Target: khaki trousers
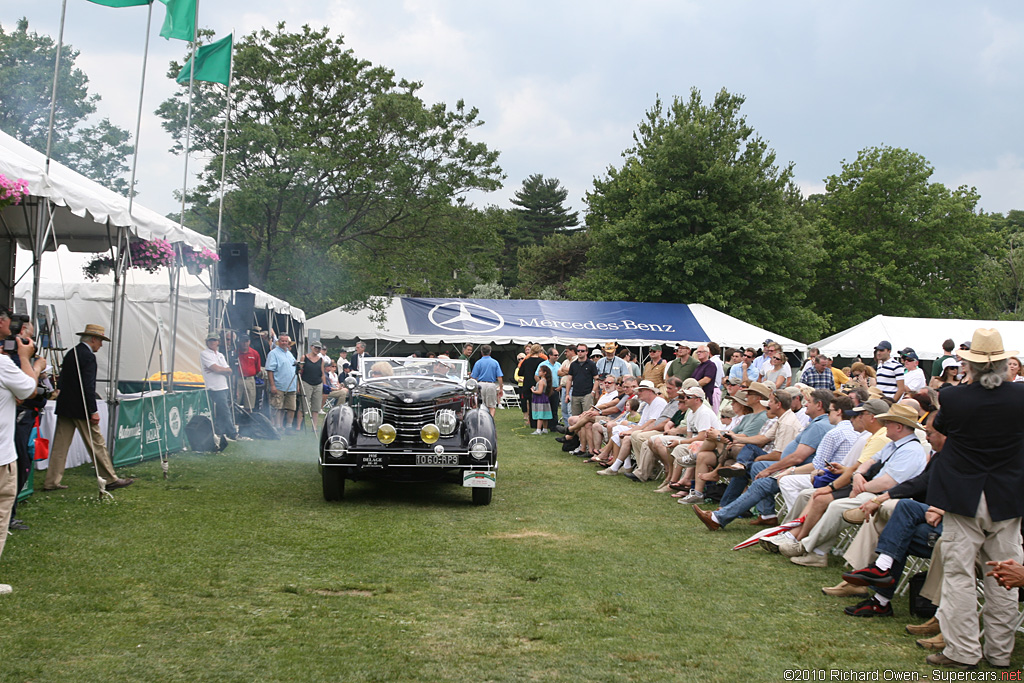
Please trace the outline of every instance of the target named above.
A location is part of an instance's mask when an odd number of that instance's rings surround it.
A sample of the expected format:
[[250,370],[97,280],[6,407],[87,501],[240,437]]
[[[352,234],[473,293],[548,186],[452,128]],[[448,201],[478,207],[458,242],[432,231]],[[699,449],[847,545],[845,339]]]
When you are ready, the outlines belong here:
[[1001,587],[993,577],[984,576],[984,605],[981,613],[985,629],[985,643],[981,645],[975,586],[976,578],[975,559],[984,567],[986,562],[1011,559],[1021,562],[1024,557],[1022,550],[1019,517],[996,522],[991,519],[984,494],[982,494],[974,518],[946,512],[943,521],[943,548],[942,561],[944,573],[938,617],[946,643],[943,653],[948,657],[961,663],[975,664],[984,656],[990,665],[1007,666],[1014,646],[1015,626],[1018,616],[1018,588],[1007,590]]
[[237,386],[241,401],[246,410],[252,411],[255,403],[256,393],[255,377],[243,377]]
[[53,489],[61,482],[65,467],[67,455],[75,433],[80,434],[87,450],[95,463],[100,477],[110,483],[118,479],[106,447],[105,441],[98,425],[87,419],[58,416],[57,420],[43,489]]
[[889,499],[867,520],[863,523],[843,556],[854,570],[859,570],[873,565],[877,555],[875,551],[879,537],[897,504],[899,499]]
[[0,466],[0,555],[2,555],[7,536],[7,532],[12,508],[18,492],[17,487],[17,463],[16,461]]

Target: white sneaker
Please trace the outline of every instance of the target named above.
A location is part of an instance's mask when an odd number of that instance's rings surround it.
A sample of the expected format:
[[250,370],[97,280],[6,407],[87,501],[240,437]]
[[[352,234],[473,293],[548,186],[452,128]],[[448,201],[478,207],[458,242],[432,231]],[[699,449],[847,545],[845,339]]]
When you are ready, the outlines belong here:
[[701,492],[693,491],[686,496],[678,500],[678,504],[691,504],[689,505],[704,503],[704,494]]
[[569,452],[570,455],[576,455],[582,452],[581,449],[577,448]]
[[545,428],[546,429],[541,430],[541,433],[544,434],[548,434],[549,432],[549,430]]
[[603,475],[617,475],[618,471],[612,469],[612,466],[602,470],[598,470],[596,474]]
[[806,551],[800,542],[787,542],[779,544],[779,552],[784,556],[790,558],[797,557],[805,554]]
[[5,584],[0,584],[0,595],[12,593],[12,586]]
[[633,471],[634,468],[631,466],[624,466],[620,468],[619,472],[623,474],[629,473]]
[[534,435],[541,435],[542,433],[543,432],[539,429],[537,429],[529,434]]

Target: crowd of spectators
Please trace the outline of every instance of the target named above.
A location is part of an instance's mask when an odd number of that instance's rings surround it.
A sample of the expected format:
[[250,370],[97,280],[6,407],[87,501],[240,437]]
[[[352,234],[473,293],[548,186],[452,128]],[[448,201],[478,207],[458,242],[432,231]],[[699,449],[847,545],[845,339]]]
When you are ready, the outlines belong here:
[[[1024,584],[1021,521],[1024,511],[1024,424],[1016,418],[1024,408],[1021,363],[1015,351],[1005,351],[996,330],[980,330],[958,348],[948,339],[927,376],[914,348],[897,350],[885,339],[876,346],[872,357],[841,368],[815,348],[801,369],[792,368],[780,345],[767,339],[760,349],[678,344],[670,362],[660,345],[651,345],[645,365],[634,367],[625,351],[609,343],[593,349],[582,343],[569,348],[560,363],[555,349],[528,348],[519,372],[533,393],[541,392],[563,409],[559,439],[568,452],[598,466],[596,474],[658,484],[654,491],[690,508],[708,530],[717,531],[745,517],[752,529],[753,544],[797,566],[827,570],[833,550],[845,537],[843,558],[850,567],[838,584],[821,588],[826,595],[860,600],[841,609],[851,617],[892,617],[894,592],[910,556],[932,559],[920,595],[938,607],[937,616],[906,628],[930,654],[928,664],[959,669],[975,668],[982,659],[995,668],[1008,666],[1018,612],[1015,586]],[[984,579],[984,640],[980,636],[975,594],[975,574],[982,579],[986,562],[991,567]],[[536,370],[542,362],[551,368],[556,382]],[[538,403],[523,402],[526,423]],[[535,415],[554,424],[549,411]],[[956,520],[955,536],[949,533],[951,519]]]

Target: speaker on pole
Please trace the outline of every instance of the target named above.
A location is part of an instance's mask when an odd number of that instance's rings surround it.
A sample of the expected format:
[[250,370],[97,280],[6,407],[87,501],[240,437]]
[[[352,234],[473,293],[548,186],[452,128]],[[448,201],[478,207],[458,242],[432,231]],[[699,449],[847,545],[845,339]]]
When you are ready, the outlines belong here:
[[240,291],[234,292],[234,302],[229,304],[227,309],[228,323],[229,328],[240,332],[244,332],[252,328],[255,324],[254,316],[255,302],[255,293]]
[[222,290],[233,290],[246,289],[249,285],[248,256],[247,243],[225,243],[220,246],[218,269],[218,287]]

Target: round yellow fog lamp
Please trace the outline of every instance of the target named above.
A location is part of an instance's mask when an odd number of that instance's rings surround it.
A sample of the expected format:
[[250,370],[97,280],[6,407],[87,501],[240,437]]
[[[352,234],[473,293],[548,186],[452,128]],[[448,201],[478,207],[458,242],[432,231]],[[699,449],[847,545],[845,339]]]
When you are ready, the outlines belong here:
[[397,433],[395,427],[389,424],[382,424],[377,431],[377,439],[383,444],[389,444],[395,441]]
[[421,438],[424,443],[431,444],[435,443],[438,439],[440,435],[439,428],[433,424],[427,424],[421,428]]

